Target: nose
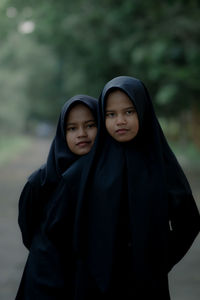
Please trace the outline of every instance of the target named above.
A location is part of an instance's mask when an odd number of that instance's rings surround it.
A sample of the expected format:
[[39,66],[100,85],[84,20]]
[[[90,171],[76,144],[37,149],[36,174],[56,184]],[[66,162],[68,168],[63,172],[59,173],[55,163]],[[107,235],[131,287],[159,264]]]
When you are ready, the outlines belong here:
[[87,135],[87,131],[84,129],[86,128],[80,127],[78,131],[78,137],[86,137]]
[[117,125],[125,125],[126,123],[126,118],[121,114],[120,113],[117,117]]

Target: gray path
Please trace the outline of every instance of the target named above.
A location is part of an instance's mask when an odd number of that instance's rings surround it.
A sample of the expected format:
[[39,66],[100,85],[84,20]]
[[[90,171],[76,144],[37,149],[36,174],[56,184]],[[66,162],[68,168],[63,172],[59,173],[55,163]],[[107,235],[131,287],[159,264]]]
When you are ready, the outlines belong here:
[[[184,258],[175,267],[171,272],[169,277],[170,281],[170,288],[171,296],[172,300],[200,300],[200,234],[199,234],[192,246]],[[200,169],[192,170],[188,166],[184,168],[185,173],[187,176],[189,181],[192,188],[193,194],[197,204],[200,212]]]
[[8,164],[1,166],[0,179],[0,300],[14,300],[18,286],[21,278],[22,272],[27,255],[27,252],[25,248],[22,244],[21,237],[17,222],[17,217],[18,201],[21,190],[28,176],[45,161],[48,151],[50,142],[46,140],[35,139],[28,150],[18,156]]
[[[33,142],[29,150],[24,152],[8,164],[1,167],[0,178],[0,263],[0,300],[14,300],[20,280],[27,255],[27,251],[22,244],[20,234],[17,223],[17,211],[18,199],[22,188],[28,175],[45,161],[49,147],[49,141],[36,139]],[[170,287],[172,300],[200,300],[200,235],[196,240],[192,248],[182,261],[177,265],[170,275]],[[186,172],[189,177],[198,204],[200,204],[200,187],[199,183],[200,179],[200,171],[195,173],[188,170]]]

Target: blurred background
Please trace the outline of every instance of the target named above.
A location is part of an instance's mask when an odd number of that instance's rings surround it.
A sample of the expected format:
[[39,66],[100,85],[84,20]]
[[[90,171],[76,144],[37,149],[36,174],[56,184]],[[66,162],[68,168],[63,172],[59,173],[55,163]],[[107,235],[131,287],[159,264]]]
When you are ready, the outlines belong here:
[[[196,0],[170,0],[166,1],[150,0],[146,1],[136,0],[103,0],[99,1],[89,0],[61,0],[57,1],[53,0],[0,0],[0,169],[0,217],[1,244],[0,249],[0,288],[1,300],[13,299],[21,277],[27,253],[22,244],[17,222],[17,208],[19,195],[28,175],[45,161],[61,107],[65,101],[75,94],[85,93],[98,98],[102,88],[107,81],[119,75],[128,75],[141,79],[146,85],[149,91],[162,127],[186,174],[192,187],[197,204],[200,208],[200,53],[199,49],[200,41],[200,2]],[[189,253],[171,274],[170,281],[172,300],[200,300],[200,242],[198,238]]]

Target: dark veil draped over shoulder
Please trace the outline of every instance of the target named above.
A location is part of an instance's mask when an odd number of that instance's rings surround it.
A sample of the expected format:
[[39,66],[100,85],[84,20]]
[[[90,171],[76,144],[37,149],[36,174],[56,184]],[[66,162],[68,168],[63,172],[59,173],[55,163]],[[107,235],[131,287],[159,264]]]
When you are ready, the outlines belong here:
[[[41,185],[44,185],[48,183],[55,183],[60,179],[63,172],[77,159],[77,155],[73,154],[68,147],[66,140],[66,127],[65,129],[66,122],[66,118],[69,111],[73,106],[79,103],[84,104],[93,112],[95,119],[97,118],[97,101],[95,98],[85,95],[76,95],[68,100],[64,105],[61,111],[57,126],[56,134],[52,142],[48,156],[46,164],[41,167],[40,171],[42,176],[40,176],[41,181]],[[30,176],[31,180],[35,177],[36,173]]]
[[[77,201],[76,213],[74,227],[74,249],[87,263],[90,272],[102,292],[107,290],[111,280],[115,254],[115,248],[118,231],[118,225],[121,212],[122,203],[126,203],[128,209],[126,214],[132,243],[132,270],[136,286],[140,291],[150,288],[158,291],[167,288],[167,273],[186,253],[199,231],[200,227],[200,220],[198,211],[188,182],[178,162],[170,148],[165,138],[154,111],[150,97],[146,87],[140,80],[125,76],[120,76],[107,83],[102,92],[99,103],[100,120],[96,142],[91,152],[80,159],[77,165],[75,164],[64,173],[66,183],[78,174],[81,178],[76,184],[76,190],[73,196]],[[107,96],[113,89],[119,89],[127,94],[135,106],[139,121],[139,131],[137,136],[129,142],[123,143],[116,142],[105,130],[105,107]]]
[[[29,252],[18,291],[15,299],[18,300],[38,299],[36,300],[53,299],[73,299],[74,291],[75,264],[73,258],[72,241],[69,246],[69,240],[72,235],[70,231],[72,227],[68,228],[69,234],[65,240],[68,238],[68,248],[64,248],[64,242],[61,249],[49,239],[44,229],[46,220],[51,203],[60,195],[65,201],[68,196],[65,192],[62,173],[79,160],[80,156],[73,154],[68,147],[66,140],[66,120],[71,108],[78,104],[86,105],[94,115],[95,121],[97,117],[97,100],[87,95],[76,95],[64,104],[58,122],[56,134],[51,145],[46,164],[30,176],[21,194],[19,202],[19,215],[18,219],[24,244],[28,248]],[[57,213],[54,210],[54,215]]]
[[44,207],[62,179],[62,173],[68,169],[70,165],[80,157],[72,153],[68,147],[66,140],[66,119],[69,112],[72,107],[77,104],[84,104],[91,110],[96,120],[97,116],[97,101],[95,98],[85,95],[76,95],[68,100],[63,106],[59,118],[55,136],[52,142],[49,152],[46,163],[30,176],[22,192],[19,202],[19,214],[18,221],[22,233],[23,241],[26,247],[29,248],[35,231],[40,221],[40,215]]

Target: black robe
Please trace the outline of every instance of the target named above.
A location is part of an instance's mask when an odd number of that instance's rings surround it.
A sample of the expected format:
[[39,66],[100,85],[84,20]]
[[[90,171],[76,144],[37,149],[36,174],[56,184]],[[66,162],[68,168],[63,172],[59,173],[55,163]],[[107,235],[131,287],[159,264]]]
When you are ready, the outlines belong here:
[[[96,120],[97,117],[97,100],[87,95],[76,95],[65,103],[62,109],[58,123],[55,137],[52,142],[46,164],[32,174],[25,185],[21,194],[19,201],[19,213],[18,220],[22,235],[23,243],[28,248],[29,253],[18,292],[16,298],[17,300],[26,299],[26,300],[33,299],[37,300],[42,299],[61,299],[64,293],[71,299],[73,291],[72,286],[73,271],[74,265],[72,269],[73,253],[70,238],[72,231],[71,219],[68,219],[69,223],[68,232],[68,241],[64,243],[61,249],[49,239],[45,232],[44,227],[48,213],[48,210],[55,198],[66,192],[65,187],[65,183],[62,177],[62,173],[68,169],[68,168],[81,157],[72,153],[67,145],[66,138],[66,121],[67,115],[72,107],[80,103],[86,105],[92,112]],[[65,199],[68,195],[64,194]],[[70,243],[70,247],[66,246]]]
[[[100,98],[99,107],[99,130],[95,145],[89,154],[83,157],[63,174],[67,186],[71,179],[69,190],[76,205],[73,239],[75,253],[81,258],[82,263],[87,271],[82,277],[82,281],[87,281],[79,299],[113,299],[120,295],[121,299],[163,299],[169,300],[168,273],[171,269],[188,251],[200,229],[200,217],[188,182],[182,170],[166,140],[156,117],[148,91],[141,81],[131,77],[122,76],[113,79],[105,85]],[[120,89],[127,94],[135,106],[139,120],[139,133],[132,141],[125,143],[119,143],[109,136],[105,128],[105,114],[104,110],[107,94],[113,89]],[[57,216],[56,225],[61,220],[62,225],[59,231],[65,230],[64,222],[66,210],[60,210],[60,216]],[[78,175],[79,181],[75,180]]]

